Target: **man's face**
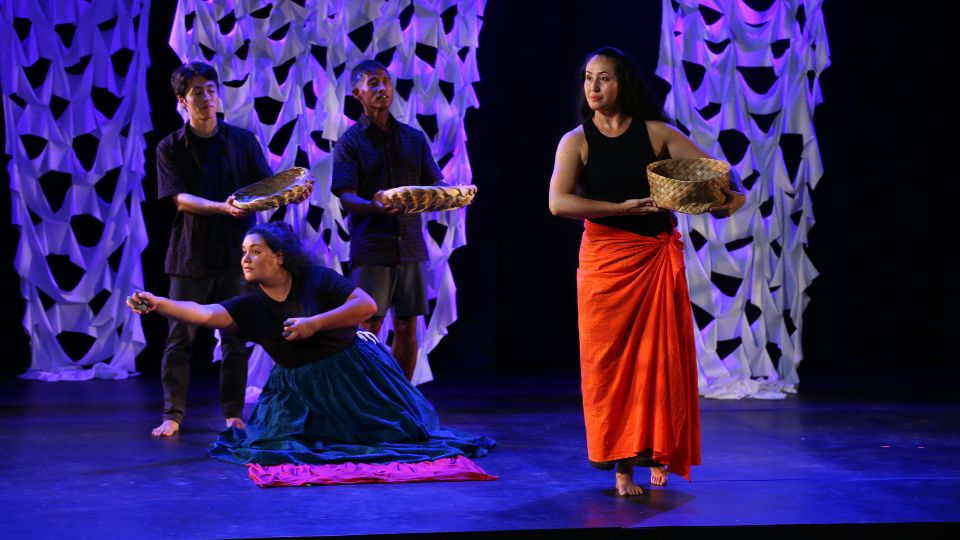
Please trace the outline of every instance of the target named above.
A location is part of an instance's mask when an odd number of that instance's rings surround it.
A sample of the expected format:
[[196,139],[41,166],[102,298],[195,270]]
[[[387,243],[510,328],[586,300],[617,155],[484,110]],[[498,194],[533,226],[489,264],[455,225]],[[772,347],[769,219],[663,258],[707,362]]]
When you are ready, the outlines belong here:
[[190,79],[187,86],[186,95],[178,98],[179,103],[186,109],[191,119],[200,120],[207,120],[215,118],[218,106],[217,93],[217,84],[208,80],[201,76],[195,76]]
[[365,73],[359,82],[357,83],[352,92],[353,96],[359,100],[368,116],[373,112],[388,110],[393,100],[394,90],[388,73],[385,70],[379,69],[376,71]]

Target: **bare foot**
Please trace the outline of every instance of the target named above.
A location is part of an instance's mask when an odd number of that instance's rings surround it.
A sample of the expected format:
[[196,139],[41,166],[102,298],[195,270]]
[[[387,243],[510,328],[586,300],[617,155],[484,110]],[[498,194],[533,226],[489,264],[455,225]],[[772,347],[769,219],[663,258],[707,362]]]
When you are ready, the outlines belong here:
[[155,437],[169,437],[178,433],[180,428],[180,424],[173,420],[164,420],[161,425],[153,429],[151,433]]
[[665,467],[650,467],[651,474],[650,481],[652,485],[659,486],[663,486],[667,484],[667,479],[668,473]]
[[643,494],[643,490],[633,481],[633,467],[622,462],[617,464],[615,476],[617,492],[620,496],[637,496]]
[[246,425],[241,418],[237,417],[226,418],[226,428],[234,427],[240,429],[245,429]]

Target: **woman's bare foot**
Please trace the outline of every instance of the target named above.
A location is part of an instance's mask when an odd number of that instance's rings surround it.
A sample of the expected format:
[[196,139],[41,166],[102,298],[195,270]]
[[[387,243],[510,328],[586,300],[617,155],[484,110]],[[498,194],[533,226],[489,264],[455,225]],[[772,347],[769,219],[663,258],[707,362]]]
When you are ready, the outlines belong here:
[[237,417],[226,418],[226,428],[234,427],[240,429],[245,429],[246,425],[241,418]]
[[633,481],[633,467],[622,462],[617,464],[615,473],[617,493],[621,496],[635,496],[643,494],[643,490]]
[[180,428],[180,424],[173,420],[164,420],[161,425],[153,429],[151,433],[155,437],[169,437],[178,433]]
[[652,485],[659,486],[663,486],[667,484],[667,479],[668,473],[665,467],[650,467],[651,474],[650,481]]

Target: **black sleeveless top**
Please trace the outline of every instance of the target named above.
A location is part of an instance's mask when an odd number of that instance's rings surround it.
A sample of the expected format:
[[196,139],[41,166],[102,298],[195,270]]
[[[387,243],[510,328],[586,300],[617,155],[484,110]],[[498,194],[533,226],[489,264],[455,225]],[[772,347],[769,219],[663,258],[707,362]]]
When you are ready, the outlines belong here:
[[[577,194],[589,199],[611,202],[622,202],[628,199],[648,198],[650,192],[646,172],[646,165],[658,160],[654,152],[645,123],[642,119],[634,118],[624,133],[614,138],[604,136],[590,120],[582,124],[588,147],[588,161],[580,175],[577,188]],[[643,216],[613,216],[590,218],[593,222],[651,237],[663,232],[671,232],[675,227],[672,212],[660,212]]]

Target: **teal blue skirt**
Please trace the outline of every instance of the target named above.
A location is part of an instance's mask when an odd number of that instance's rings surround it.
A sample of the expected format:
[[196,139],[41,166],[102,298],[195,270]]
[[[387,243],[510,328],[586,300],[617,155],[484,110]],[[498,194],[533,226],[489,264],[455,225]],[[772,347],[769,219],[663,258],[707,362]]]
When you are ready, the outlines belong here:
[[244,429],[229,428],[220,433],[208,452],[212,457],[239,464],[255,463],[264,465],[297,464],[420,462],[463,455],[469,457],[482,457],[497,444],[488,437],[440,427],[439,418],[434,408],[417,388],[408,382],[398,364],[382,344],[357,339],[353,345],[331,357],[296,368],[274,367]]

